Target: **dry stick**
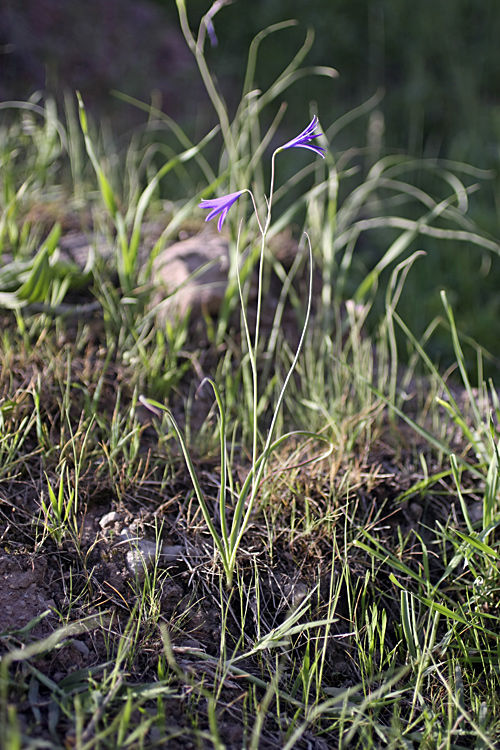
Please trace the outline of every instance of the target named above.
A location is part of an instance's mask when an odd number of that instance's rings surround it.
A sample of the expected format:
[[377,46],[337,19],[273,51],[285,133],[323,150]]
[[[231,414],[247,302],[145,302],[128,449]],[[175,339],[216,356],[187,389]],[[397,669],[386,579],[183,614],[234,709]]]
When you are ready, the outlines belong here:
[[112,701],[122,684],[124,679],[123,674],[120,673],[115,684],[96,711],[92,719],[82,734],[81,739],[85,742],[91,739],[95,732],[95,728],[97,723],[103,715],[109,703]]

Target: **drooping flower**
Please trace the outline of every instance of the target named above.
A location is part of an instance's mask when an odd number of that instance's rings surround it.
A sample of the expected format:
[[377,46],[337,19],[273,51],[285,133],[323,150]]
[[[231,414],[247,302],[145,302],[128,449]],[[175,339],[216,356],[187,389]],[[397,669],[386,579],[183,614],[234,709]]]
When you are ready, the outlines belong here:
[[299,147],[308,149],[314,152],[323,158],[326,150],[312,142],[312,139],[319,137],[320,134],[313,134],[318,125],[318,117],[315,115],[308,127],[304,130],[296,137],[277,150]]
[[216,199],[204,200],[199,204],[199,208],[211,210],[205,220],[205,221],[209,221],[219,215],[218,226],[218,230],[221,231],[222,225],[225,219],[229,209],[246,190],[242,190],[229,194]]

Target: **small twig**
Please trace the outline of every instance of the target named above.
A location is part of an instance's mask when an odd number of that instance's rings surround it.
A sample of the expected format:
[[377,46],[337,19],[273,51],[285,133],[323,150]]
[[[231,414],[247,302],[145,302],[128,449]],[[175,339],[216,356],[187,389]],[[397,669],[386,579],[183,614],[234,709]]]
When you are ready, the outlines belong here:
[[63,316],[78,315],[92,313],[102,309],[102,304],[96,301],[79,305],[71,305],[66,303],[62,303],[59,305],[53,306],[42,303],[35,303],[28,305],[25,309],[30,313],[38,313],[38,312],[58,315]]
[[103,715],[109,703],[112,701],[123,682],[123,674],[120,673],[115,684],[96,711],[87,727],[82,734],[81,739],[84,743],[93,736],[95,729],[97,723]]

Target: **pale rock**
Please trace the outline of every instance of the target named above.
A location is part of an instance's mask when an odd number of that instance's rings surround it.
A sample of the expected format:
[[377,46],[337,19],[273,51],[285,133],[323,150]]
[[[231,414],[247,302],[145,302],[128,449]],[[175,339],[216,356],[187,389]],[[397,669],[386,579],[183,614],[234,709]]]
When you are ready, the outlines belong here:
[[89,655],[90,651],[88,647],[82,640],[74,639],[71,642],[72,647],[75,649],[84,656],[86,657]]
[[176,561],[182,559],[184,552],[184,548],[180,545],[169,545],[163,544],[162,546],[160,559],[165,562],[171,562]]
[[176,243],[164,249],[154,261],[152,280],[158,291],[153,300],[157,317],[162,322],[185,317],[190,310],[194,319],[198,320],[204,313],[212,316],[217,314],[223,301],[227,286],[229,270],[229,253],[227,239],[211,230],[206,230],[188,239]]
[[111,511],[102,516],[99,522],[100,528],[104,529],[114,524],[115,523],[121,521],[122,517],[119,513],[115,511]]
[[468,507],[468,513],[471,523],[479,523],[483,518],[483,501],[475,501],[472,505]]
[[150,542],[145,540],[139,540],[134,545],[126,554],[126,564],[130,572],[139,579],[144,578],[147,570],[151,569],[155,560],[157,552],[157,546],[154,542]]
[[146,540],[136,540],[126,554],[126,564],[130,572],[139,579],[144,579],[146,571],[150,570],[153,566],[157,557],[159,565],[163,565],[168,562],[174,562],[182,559],[184,550],[183,546],[177,545],[169,545],[163,544],[159,551],[156,543]]
[[139,540],[138,536],[136,531],[132,530],[130,527],[126,527],[120,532],[119,536],[123,541],[138,542]]

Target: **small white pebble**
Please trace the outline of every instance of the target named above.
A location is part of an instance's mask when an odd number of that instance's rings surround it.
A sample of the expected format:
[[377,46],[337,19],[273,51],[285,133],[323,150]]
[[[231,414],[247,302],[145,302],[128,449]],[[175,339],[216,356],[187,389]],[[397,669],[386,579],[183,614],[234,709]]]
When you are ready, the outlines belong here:
[[139,579],[143,579],[145,575],[145,571],[151,568],[156,557],[157,551],[157,546],[154,542],[150,542],[145,540],[138,540],[134,545],[126,554],[126,564],[130,572]]
[[124,541],[129,541],[135,543],[139,542],[138,538],[137,533],[129,528],[125,528],[120,532],[119,537]]
[[90,652],[88,647],[87,646],[84,642],[80,640],[74,639],[71,644],[73,648],[74,648],[84,656],[88,656]]
[[100,528],[104,529],[121,520],[121,515],[115,511],[111,511],[102,516],[99,522]]
[[151,541],[135,539],[132,543],[131,549],[126,554],[126,563],[129,570],[132,574],[140,579],[144,578],[145,570],[151,569],[158,553],[158,560],[160,565],[182,559],[183,553],[183,547],[178,545],[164,545],[158,550],[157,544]]

